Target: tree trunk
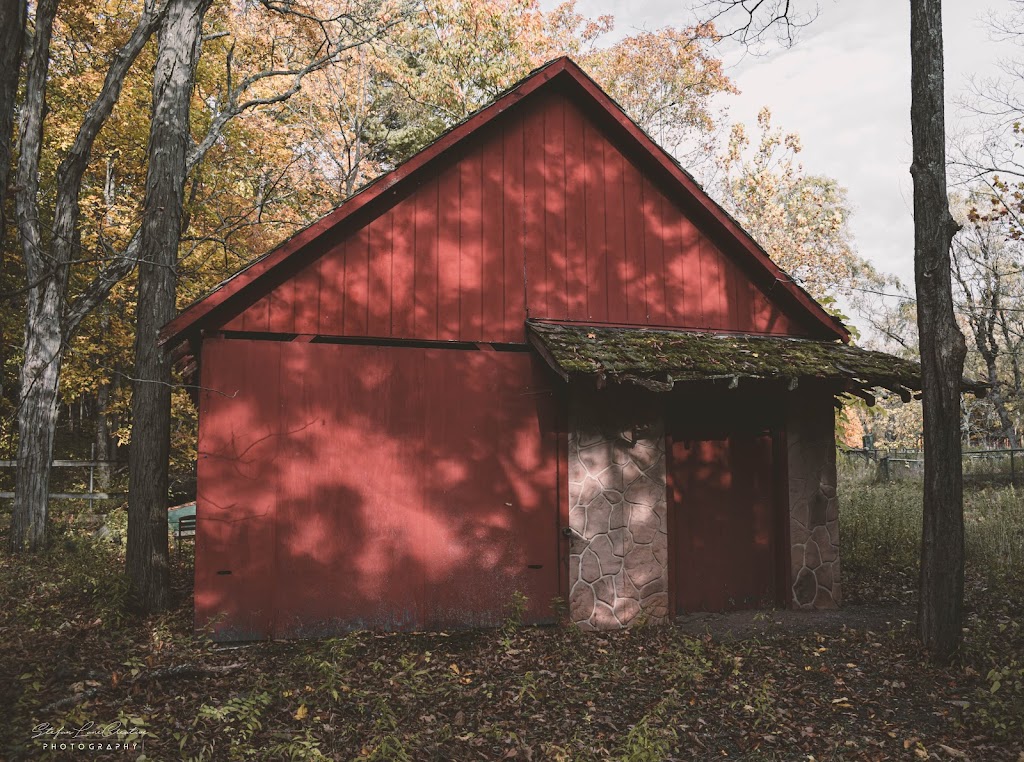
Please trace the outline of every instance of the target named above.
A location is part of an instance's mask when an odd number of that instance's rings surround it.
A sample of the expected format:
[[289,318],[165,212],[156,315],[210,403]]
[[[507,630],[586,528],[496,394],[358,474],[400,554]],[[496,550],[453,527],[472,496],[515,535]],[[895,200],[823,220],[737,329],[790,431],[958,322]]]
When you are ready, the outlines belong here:
[[36,551],[45,548],[52,451],[58,412],[58,392],[63,353],[57,284],[52,278],[46,285],[36,290],[30,295],[27,324],[34,327],[26,331],[24,348],[25,356],[21,367],[19,381],[18,432],[38,432],[38,435],[20,435],[18,441],[15,493],[11,522],[10,549],[16,553],[26,550]]
[[96,490],[100,492],[108,492],[111,487],[111,476],[112,470],[109,463],[112,452],[109,420],[107,410],[110,399],[110,383],[105,379],[101,379],[96,394],[95,427],[94,448],[95,460],[104,463],[95,468],[95,482]]
[[43,121],[46,109],[45,86],[49,63],[49,48],[57,0],[42,0],[36,6],[33,48],[28,62],[20,131],[15,208],[25,262],[27,283],[24,355],[19,376],[18,447],[14,504],[12,509],[10,547],[13,553],[45,547],[48,496],[53,440],[57,418],[58,390],[63,348],[61,325],[62,282],[58,277],[59,269],[42,258],[43,246],[35,198],[39,183],[38,169],[43,137]]
[[40,212],[39,166],[44,139],[47,85],[53,25],[59,0],[38,0],[34,5],[33,31],[25,74],[19,133],[15,210],[26,275],[25,355],[22,368],[18,418],[19,448],[10,544],[13,552],[45,546],[47,503],[63,348],[76,331],[84,311],[75,316],[68,315],[67,300],[71,263],[80,254],[79,203],[82,182],[95,140],[116,105],[127,72],[161,21],[163,13],[147,0],[138,23],[128,40],[115,52],[99,93],[86,111],[76,135],[57,167],[52,212]]
[[27,0],[0,0],[0,248],[5,240],[6,225],[5,206],[10,170],[12,162],[12,133],[18,84],[25,31],[27,8]]
[[919,636],[935,661],[947,662],[956,655],[960,646],[964,579],[964,543],[960,417],[960,386],[967,346],[954,318],[952,296],[950,246],[958,227],[949,210],[945,169],[944,92],[941,0],[911,0],[912,123],[915,237],[915,275],[923,390],[924,462],[924,509],[920,577]]
[[999,419],[1002,437],[1006,439],[1011,449],[1016,449],[1017,443],[1015,428],[1007,407],[1006,400],[1003,394],[1003,387],[1000,381],[996,357],[989,347],[985,346],[983,341],[978,340],[975,343],[986,365],[986,380],[991,385],[987,396]]
[[189,109],[200,46],[202,21],[211,0],[171,0],[159,36],[153,88],[153,110],[149,142],[149,161],[141,233],[132,411],[132,432],[129,459],[129,515],[126,565],[136,604],[143,612],[160,611],[169,605],[167,513],[171,385],[169,358],[158,344],[158,332],[176,314],[176,272],[189,135]]

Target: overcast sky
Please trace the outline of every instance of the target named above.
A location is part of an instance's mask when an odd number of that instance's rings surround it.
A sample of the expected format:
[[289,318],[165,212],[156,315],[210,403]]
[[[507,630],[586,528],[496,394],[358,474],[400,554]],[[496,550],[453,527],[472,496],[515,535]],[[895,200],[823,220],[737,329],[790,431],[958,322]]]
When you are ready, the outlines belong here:
[[[730,118],[753,125],[762,104],[771,107],[774,125],[800,134],[803,143],[802,162],[808,172],[833,176],[848,189],[853,208],[852,227],[860,253],[882,270],[897,275],[909,288],[913,288],[913,249],[910,122],[909,1],[901,0],[818,0],[820,16],[802,32],[796,47],[759,57],[731,58],[730,75],[743,93],[730,99]],[[1019,53],[1012,45],[994,43],[983,20],[987,11],[1006,12],[1010,0],[946,0],[943,4],[946,63],[947,129],[957,130],[956,96],[965,91],[970,75],[995,76],[997,60]],[[579,0],[579,10],[589,15],[612,13],[616,19],[616,33],[686,24],[692,17],[687,0]],[[803,0],[805,7],[813,7],[813,0]]]

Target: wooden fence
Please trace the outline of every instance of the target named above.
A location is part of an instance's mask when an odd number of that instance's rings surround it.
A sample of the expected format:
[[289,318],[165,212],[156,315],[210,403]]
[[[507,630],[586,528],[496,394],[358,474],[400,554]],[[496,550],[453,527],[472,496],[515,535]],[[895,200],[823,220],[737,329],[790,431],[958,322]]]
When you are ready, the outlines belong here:
[[[1006,481],[1015,486],[1024,478],[1024,449],[1014,448],[1000,448],[984,450],[964,450],[962,454],[962,466],[966,481]],[[886,450],[876,449],[858,449],[840,450],[849,461],[876,465],[879,481],[889,480],[923,475],[924,455],[923,450],[895,448]]]
[[[112,469],[124,463],[116,461],[88,460],[84,461],[74,460],[55,460],[51,463],[53,468],[88,469],[88,487],[86,492],[58,492],[49,494],[51,499],[98,500],[107,500],[124,498],[125,493],[101,492],[95,490],[95,472],[97,468],[108,467]],[[0,468],[16,468],[17,460],[0,460]],[[0,499],[13,499],[15,493],[11,491],[0,491]]]

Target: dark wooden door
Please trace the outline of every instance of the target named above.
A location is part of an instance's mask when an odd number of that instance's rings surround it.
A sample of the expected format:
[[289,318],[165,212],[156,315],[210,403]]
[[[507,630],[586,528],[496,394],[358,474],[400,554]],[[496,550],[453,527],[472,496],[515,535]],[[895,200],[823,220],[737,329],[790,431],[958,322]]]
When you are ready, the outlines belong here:
[[670,540],[673,553],[676,607],[678,613],[758,608],[775,604],[777,600],[778,543],[776,537],[778,530],[772,435],[766,432],[736,432],[716,438],[676,438],[671,442],[670,477],[671,486],[672,536]]

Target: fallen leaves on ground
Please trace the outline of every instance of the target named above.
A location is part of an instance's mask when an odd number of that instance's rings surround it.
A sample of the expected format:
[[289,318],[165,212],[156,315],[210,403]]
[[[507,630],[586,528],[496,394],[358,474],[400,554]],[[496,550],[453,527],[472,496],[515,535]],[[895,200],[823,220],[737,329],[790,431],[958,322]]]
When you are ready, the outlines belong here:
[[[960,759],[1017,761],[1023,745],[975,713],[977,695],[988,688],[987,671],[971,665],[938,669],[924,659],[909,621],[873,622],[851,605],[848,621],[809,632],[777,627],[731,639],[691,634],[676,626],[653,626],[606,634],[585,633],[572,628],[513,628],[468,632],[392,634],[361,632],[329,640],[220,645],[192,633],[187,563],[176,569],[178,605],[170,614],[142,620],[117,615],[123,603],[100,580],[118,578],[118,560],[84,546],[72,562],[52,554],[25,561],[2,557],[0,585],[11,605],[0,616],[0,699],[14,710],[1,739],[10,759],[35,759],[39,753],[30,728],[46,722],[53,727],[115,723],[145,734],[146,759],[575,760],[740,759],[817,760]],[[1021,619],[1019,605],[1003,600],[997,610],[972,613],[971,626]],[[1009,649],[1022,647],[1017,629],[1004,641]]]

